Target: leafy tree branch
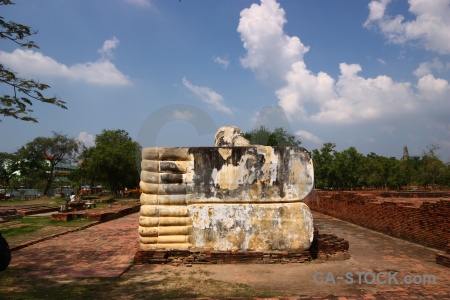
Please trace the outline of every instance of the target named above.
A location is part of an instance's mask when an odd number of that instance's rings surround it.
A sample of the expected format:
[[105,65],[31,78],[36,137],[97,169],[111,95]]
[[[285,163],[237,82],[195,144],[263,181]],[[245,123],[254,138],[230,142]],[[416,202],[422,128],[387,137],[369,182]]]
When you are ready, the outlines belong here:
[[[34,111],[28,107],[33,106],[33,101],[38,101],[55,105],[64,109],[67,109],[65,101],[56,95],[52,97],[45,97],[41,92],[51,87],[49,85],[30,79],[18,77],[14,71],[7,68],[0,64],[0,83],[9,87],[11,92],[0,96],[0,115],[7,117],[13,117],[25,121],[37,122],[36,118],[29,116]],[[37,34],[37,31],[32,31],[29,26],[24,25],[10,21],[6,21],[0,15],[0,38],[11,41],[22,47],[31,48],[40,48],[32,41],[24,40],[30,36]],[[9,0],[0,0],[0,5],[12,5],[13,3]]]

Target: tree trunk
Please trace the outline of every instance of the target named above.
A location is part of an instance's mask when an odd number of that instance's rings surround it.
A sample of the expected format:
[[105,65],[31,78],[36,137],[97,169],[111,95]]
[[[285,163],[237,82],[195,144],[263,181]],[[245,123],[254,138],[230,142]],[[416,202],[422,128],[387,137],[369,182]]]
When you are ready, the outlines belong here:
[[51,183],[47,182],[44,189],[43,193],[44,197],[45,195],[46,197],[51,186]]

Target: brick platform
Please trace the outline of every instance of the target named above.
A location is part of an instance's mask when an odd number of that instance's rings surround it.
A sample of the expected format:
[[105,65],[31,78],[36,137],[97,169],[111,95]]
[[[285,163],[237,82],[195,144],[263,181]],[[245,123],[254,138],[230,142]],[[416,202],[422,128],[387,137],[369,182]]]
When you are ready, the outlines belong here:
[[134,213],[139,212],[140,208],[140,203],[137,201],[131,201],[127,202],[122,200],[123,203],[117,203],[117,205],[111,205],[111,208],[107,207],[100,209],[87,210],[70,212],[64,213],[60,212],[52,215],[52,220],[57,221],[69,221],[75,219],[81,218],[85,218],[92,221],[105,222],[125,216]]
[[349,247],[349,242],[332,234],[321,234],[315,229],[313,242],[309,250],[300,252],[274,251],[265,252],[259,251],[200,251],[192,250],[165,250],[139,251],[135,254],[134,261],[137,264],[172,264],[176,265],[183,264],[229,264],[244,263],[248,264],[257,263],[263,264],[282,263],[303,263],[314,259],[327,260],[344,260],[350,258],[348,251]]

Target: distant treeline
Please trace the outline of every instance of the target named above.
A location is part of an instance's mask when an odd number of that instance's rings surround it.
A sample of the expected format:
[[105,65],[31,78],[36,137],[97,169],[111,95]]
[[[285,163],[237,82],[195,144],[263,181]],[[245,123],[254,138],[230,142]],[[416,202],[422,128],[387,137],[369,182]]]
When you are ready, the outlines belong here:
[[325,189],[358,189],[365,188],[388,189],[401,189],[410,186],[415,186],[433,190],[440,189],[447,189],[450,184],[450,164],[442,162],[437,153],[440,147],[436,145],[428,146],[421,156],[409,156],[406,151],[404,156],[400,159],[393,157],[388,157],[380,156],[372,152],[366,155],[357,152],[356,148],[352,147],[340,152],[335,150],[335,144],[326,142],[320,150],[316,149],[312,151],[312,156],[314,164],[315,182],[316,188]]
[[[409,156],[405,145],[403,158],[399,159],[392,157],[385,157],[372,153],[365,155],[358,153],[355,147],[351,147],[341,152],[337,151],[335,143],[324,143],[320,150],[316,149],[311,152],[314,164],[315,182],[315,187],[321,189],[360,189],[364,188],[387,189],[398,189],[415,186],[434,190],[450,186],[450,163],[443,163],[438,155],[439,145],[431,145],[424,150],[422,156]],[[298,146],[302,143],[292,134],[282,128],[277,128],[272,131],[263,126],[259,128],[245,133],[245,137],[250,140],[251,144],[258,144],[272,146]]]

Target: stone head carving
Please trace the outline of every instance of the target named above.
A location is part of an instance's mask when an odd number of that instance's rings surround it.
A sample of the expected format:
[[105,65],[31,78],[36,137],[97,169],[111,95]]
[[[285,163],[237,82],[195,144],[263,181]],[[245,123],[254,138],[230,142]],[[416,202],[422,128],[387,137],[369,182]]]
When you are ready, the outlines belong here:
[[244,135],[240,129],[238,127],[234,126],[222,126],[224,127],[220,127],[215,135],[215,141],[214,146],[217,147],[221,147],[248,146],[250,145],[249,140],[245,139]]

